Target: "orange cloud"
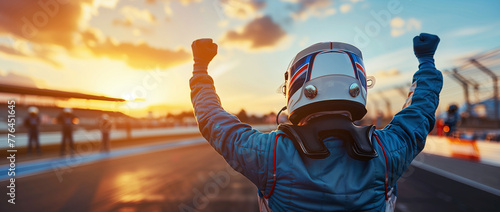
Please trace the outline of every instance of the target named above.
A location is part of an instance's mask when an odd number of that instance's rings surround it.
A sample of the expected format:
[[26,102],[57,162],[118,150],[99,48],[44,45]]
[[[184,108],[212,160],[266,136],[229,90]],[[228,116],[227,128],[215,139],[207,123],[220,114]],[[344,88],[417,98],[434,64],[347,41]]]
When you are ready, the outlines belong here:
[[2,1],[2,5],[0,9],[0,34],[7,34],[26,39],[34,43],[58,45],[67,48],[73,47],[73,41],[74,33],[77,32],[81,25],[80,21],[83,15],[83,9],[84,5],[93,5],[93,0],[72,1],[66,0],[49,0],[45,1],[33,0],[18,0],[14,1]]
[[165,68],[180,64],[189,61],[191,58],[191,54],[184,49],[172,50],[155,48],[145,43],[138,44],[124,43],[118,43],[114,42],[109,38],[107,38],[101,43],[99,36],[90,31],[87,31],[81,35],[83,40],[86,43],[91,53],[98,57],[105,57],[124,61],[130,66],[137,69],[145,69],[153,67]]
[[286,32],[276,23],[268,16],[257,18],[250,22],[239,31],[233,30],[226,32],[221,41],[223,43],[245,43],[249,44],[250,48],[255,49],[274,46],[286,36]]
[[376,72],[375,71],[375,76],[378,77],[384,78],[385,77],[393,77],[401,75],[401,73],[398,69],[392,68],[394,69],[384,70],[380,70]]
[[33,59],[48,63],[49,64],[55,67],[61,67],[60,63],[51,58],[52,52],[48,49],[38,48],[34,48],[29,52],[23,51],[14,47],[2,45],[0,45],[0,53],[4,54],[8,56],[16,58],[29,59]]
[[[99,36],[90,29],[85,29],[85,8],[96,4],[98,0],[83,0],[79,1],[65,0],[17,0],[15,1],[3,1],[0,11],[0,36],[5,35],[29,42],[32,47],[32,51],[27,53],[11,47],[0,46],[0,52],[9,56],[41,60],[57,67],[61,66],[54,57],[54,46],[59,46],[71,56],[82,56],[78,53],[82,46],[78,44],[79,38],[85,43],[84,47],[95,56],[109,58],[123,61],[133,68],[158,67],[162,68],[170,67],[190,60],[190,55],[185,49],[173,50],[157,48],[145,44],[117,43],[111,42],[112,38],[101,35]],[[136,20],[148,21],[152,22],[156,19],[149,12],[142,10],[136,10],[128,8],[122,11],[128,12],[133,11],[129,15]],[[114,24],[128,24],[118,22]]]
[[353,7],[349,4],[343,4],[340,6],[340,10],[342,13],[346,13],[349,12],[352,8]]
[[9,85],[23,86],[27,87],[31,87],[35,88],[39,87],[38,84],[44,84],[46,83],[39,79],[33,79],[35,78],[29,76],[18,74],[11,72],[6,72],[2,70],[0,70],[0,84]]
[[111,8],[111,9],[115,8],[119,0],[96,0],[94,3],[95,6],[98,6],[107,8]]
[[[179,2],[183,4],[184,5],[188,5],[193,2],[200,2],[203,0],[176,0]],[[160,1],[168,1],[166,0],[145,0],[146,3],[150,4],[154,4]]]
[[284,0],[282,1],[293,3],[294,9],[292,13],[292,17],[295,19],[301,20],[305,20],[312,16],[320,17],[324,17],[332,15],[336,13],[336,9],[332,8],[332,3],[334,3],[330,0]]
[[113,25],[117,26],[132,27],[133,25],[132,21],[131,21],[128,19],[123,20],[119,19],[115,19],[114,21],[113,19]]
[[420,20],[413,18],[411,18],[405,21],[405,20],[399,17],[394,17],[390,22],[391,30],[391,34],[393,37],[397,37],[411,31],[420,30],[422,25]]
[[157,23],[156,18],[152,13],[145,9],[143,10],[130,6],[123,6],[120,11],[126,17],[123,19],[114,19],[112,24],[116,26],[120,26],[132,29],[132,33],[136,36],[139,36],[144,33],[150,33],[153,29],[151,24]]
[[262,0],[248,0],[244,1],[238,0],[220,0],[220,4],[225,14],[231,17],[237,17],[235,18],[245,19],[253,16],[257,14],[258,11],[262,9],[266,6],[266,2]]
[[132,22],[139,21],[144,21],[150,23],[155,22],[156,20],[156,18],[152,13],[145,9],[143,10],[130,6],[124,6],[121,10],[122,14],[126,17],[126,19]]

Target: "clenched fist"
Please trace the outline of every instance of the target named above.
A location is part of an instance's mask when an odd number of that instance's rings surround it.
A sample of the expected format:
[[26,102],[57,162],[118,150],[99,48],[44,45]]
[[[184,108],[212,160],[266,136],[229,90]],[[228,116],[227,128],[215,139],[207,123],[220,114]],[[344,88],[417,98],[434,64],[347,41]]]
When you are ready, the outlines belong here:
[[418,36],[415,36],[413,40],[414,53],[418,59],[428,57],[432,59],[434,55],[440,40],[440,38],[436,35],[426,33],[422,33]]
[[191,45],[193,53],[193,58],[195,63],[204,64],[208,65],[208,64],[213,58],[217,53],[217,44],[213,43],[212,39],[206,38],[202,39],[200,39],[193,41],[192,45]]

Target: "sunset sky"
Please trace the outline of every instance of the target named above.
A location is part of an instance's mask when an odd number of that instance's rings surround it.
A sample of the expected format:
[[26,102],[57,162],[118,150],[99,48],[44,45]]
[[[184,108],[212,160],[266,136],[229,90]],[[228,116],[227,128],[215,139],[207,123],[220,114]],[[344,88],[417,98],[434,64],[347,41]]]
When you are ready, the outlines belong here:
[[[377,101],[370,93],[409,83],[418,65],[412,50],[412,38],[423,31],[439,35],[442,39],[435,59],[438,69],[447,69],[461,65],[461,59],[500,46],[500,1],[430,1],[393,0],[385,1],[352,0],[336,1],[314,0],[128,0],[0,0],[0,83],[94,94],[129,99],[145,99],[145,101],[128,103],[124,107],[143,110],[149,106],[162,105],[167,112],[191,108],[188,83],[192,70],[191,41],[200,38],[213,38],[219,46],[219,53],[209,67],[209,73],[213,76],[224,107],[231,112],[236,112],[243,108],[253,113],[277,112],[285,103],[284,96],[276,92],[283,81],[283,74],[291,59],[302,49],[317,42],[328,41],[339,41],[353,44],[362,50],[368,76],[375,76],[377,81],[375,88],[369,91],[370,100]],[[394,100],[395,108],[402,106],[405,99],[388,91],[387,96]],[[464,100],[455,98],[443,98],[441,105],[454,101],[459,102]]]

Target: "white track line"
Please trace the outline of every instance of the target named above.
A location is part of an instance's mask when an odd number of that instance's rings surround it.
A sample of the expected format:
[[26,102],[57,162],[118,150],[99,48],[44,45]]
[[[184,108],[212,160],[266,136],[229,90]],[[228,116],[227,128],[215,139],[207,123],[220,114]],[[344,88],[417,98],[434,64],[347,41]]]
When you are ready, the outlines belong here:
[[500,190],[477,182],[461,176],[448,172],[421,162],[414,160],[411,164],[417,167],[425,170],[439,175],[458,182],[475,188],[492,194],[498,196],[500,196]]

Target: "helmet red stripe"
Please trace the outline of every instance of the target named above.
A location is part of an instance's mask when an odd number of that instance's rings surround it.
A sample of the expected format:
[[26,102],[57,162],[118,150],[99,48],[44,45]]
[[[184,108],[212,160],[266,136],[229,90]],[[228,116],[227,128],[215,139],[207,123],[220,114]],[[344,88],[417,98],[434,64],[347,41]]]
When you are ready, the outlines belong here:
[[364,68],[358,63],[356,63],[356,67],[362,71],[365,76],[366,76],[366,74]]
[[307,71],[308,65],[309,64],[306,64],[300,68],[299,71],[297,71],[290,81],[289,85],[290,83],[290,85],[293,84],[293,83],[298,76],[302,75],[302,74],[306,69]]

